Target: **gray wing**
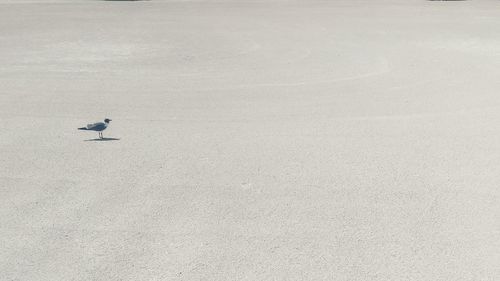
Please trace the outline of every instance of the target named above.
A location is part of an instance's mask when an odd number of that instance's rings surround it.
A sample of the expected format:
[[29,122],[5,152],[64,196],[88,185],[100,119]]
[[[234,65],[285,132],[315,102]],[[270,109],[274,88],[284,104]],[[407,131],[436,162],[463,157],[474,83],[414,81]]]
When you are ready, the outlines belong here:
[[87,125],[87,129],[89,130],[93,130],[100,131],[105,129],[106,127],[104,123],[102,122],[97,122],[99,123],[89,124]]

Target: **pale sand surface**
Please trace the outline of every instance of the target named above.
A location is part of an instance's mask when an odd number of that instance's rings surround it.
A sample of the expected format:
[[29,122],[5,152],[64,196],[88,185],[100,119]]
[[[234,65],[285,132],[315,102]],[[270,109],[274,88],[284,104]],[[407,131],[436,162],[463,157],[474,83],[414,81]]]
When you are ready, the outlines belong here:
[[[0,15],[0,280],[447,280],[500,280],[500,1],[431,2],[427,1],[365,1],[194,2],[2,1]],[[103,136],[121,139],[113,141],[84,141],[98,137],[96,133],[75,130],[90,122],[102,121],[106,116],[114,120]]]

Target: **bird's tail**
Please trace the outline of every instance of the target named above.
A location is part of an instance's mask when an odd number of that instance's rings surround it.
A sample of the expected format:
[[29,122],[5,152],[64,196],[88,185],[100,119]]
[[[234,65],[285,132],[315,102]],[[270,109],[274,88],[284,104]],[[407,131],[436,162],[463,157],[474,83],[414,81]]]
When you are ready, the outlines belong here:
[[82,128],[78,128],[78,130],[88,130],[87,127],[80,127]]

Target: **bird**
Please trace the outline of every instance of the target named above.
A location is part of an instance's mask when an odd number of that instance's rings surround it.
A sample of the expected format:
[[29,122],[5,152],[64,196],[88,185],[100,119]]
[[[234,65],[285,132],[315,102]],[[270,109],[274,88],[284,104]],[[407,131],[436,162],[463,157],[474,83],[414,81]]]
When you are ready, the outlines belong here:
[[112,121],[113,120],[107,118],[103,121],[105,122],[98,122],[93,124],[89,124],[85,127],[78,128],[78,130],[88,130],[95,131],[99,132],[99,138],[102,139],[103,139],[102,131],[106,129],[108,126],[110,121]]

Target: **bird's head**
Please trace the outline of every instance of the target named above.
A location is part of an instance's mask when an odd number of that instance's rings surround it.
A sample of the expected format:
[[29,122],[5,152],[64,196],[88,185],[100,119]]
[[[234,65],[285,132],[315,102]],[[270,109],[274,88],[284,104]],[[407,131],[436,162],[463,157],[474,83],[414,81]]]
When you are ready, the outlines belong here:
[[106,123],[108,123],[113,120],[107,118],[103,121]]

